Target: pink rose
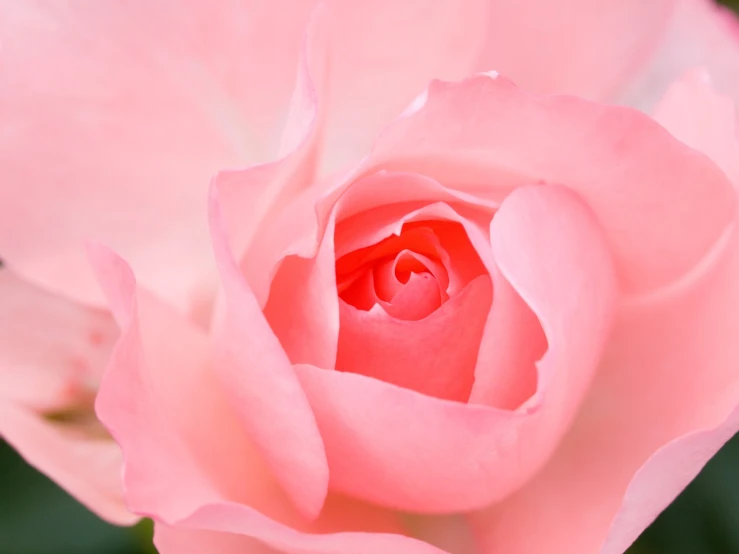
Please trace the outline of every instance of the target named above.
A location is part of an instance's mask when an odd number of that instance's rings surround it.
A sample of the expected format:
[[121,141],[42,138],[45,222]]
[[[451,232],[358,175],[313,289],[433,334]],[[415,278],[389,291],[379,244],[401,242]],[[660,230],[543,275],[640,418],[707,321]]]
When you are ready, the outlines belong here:
[[[555,18],[549,2],[438,1],[433,7],[393,2],[331,3],[314,14],[314,2],[172,12],[143,3],[109,1],[75,13],[61,5],[6,2],[0,7],[6,134],[0,153],[6,176],[0,201],[1,304],[0,431],[22,454],[105,518],[127,524],[138,514],[157,516],[161,551],[230,551],[258,539],[281,551],[435,551],[430,543],[452,552],[553,550],[620,552],[677,493],[736,427],[732,299],[734,194],[723,172],[635,112],[560,97],[530,98],[503,80],[480,76],[455,85],[438,84],[381,133],[433,76],[453,80],[493,66],[534,92],[560,91],[651,108],[672,79],[697,63],[709,68],[717,88],[739,98],[735,32],[724,15],[705,2],[570,1],[571,18]],[[656,116],[678,139],[710,156],[736,183],[733,117],[726,102],[692,74],[660,103]],[[91,412],[107,359],[111,362],[98,402],[100,417],[124,449],[126,504],[119,489],[120,451]],[[210,221],[219,271],[215,272],[204,204],[209,177],[217,171],[276,159],[273,163],[220,174],[213,188]],[[80,243],[88,239],[111,246],[132,264],[141,290],[122,261],[95,247],[92,254],[101,289]],[[312,32],[302,39],[312,13]]]
[[[212,186],[209,212],[215,256],[223,289],[211,335],[171,311],[137,283],[124,261],[99,246],[89,252],[122,332],[98,397],[98,414],[123,449],[126,459],[125,488],[130,509],[158,519],[157,544],[162,554],[246,552],[260,543],[278,552],[527,553],[621,553],[739,427],[739,344],[732,339],[739,325],[739,237],[736,233],[737,143],[731,102],[709,90],[700,72],[675,85],[658,107],[656,118],[681,140],[639,111],[596,104],[568,96],[531,96],[495,74],[475,76],[459,83],[436,82],[378,137],[362,162],[327,179],[316,177],[323,120],[320,102],[293,121],[309,123],[295,149],[275,163],[219,174]],[[322,95],[318,79],[305,85],[306,105]],[[319,57],[308,59],[309,75],[322,75]]]

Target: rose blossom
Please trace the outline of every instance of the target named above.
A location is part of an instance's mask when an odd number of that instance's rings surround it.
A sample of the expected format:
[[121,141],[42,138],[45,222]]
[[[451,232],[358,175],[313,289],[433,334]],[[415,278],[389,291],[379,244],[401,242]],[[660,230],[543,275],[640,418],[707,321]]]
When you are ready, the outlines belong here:
[[[165,411],[190,401],[206,403],[194,421],[177,416],[175,436],[182,431],[188,440],[203,440],[201,433],[248,434],[233,443],[183,455],[178,462],[192,456],[195,474],[184,467],[186,482],[198,493],[179,505],[175,515],[167,505],[180,502],[165,487],[142,489],[135,482],[140,472],[161,471],[160,462],[127,465],[129,503],[136,510],[172,522],[185,516],[183,505],[194,509],[213,500],[207,487],[214,475],[222,475],[226,488],[236,486],[216,501],[261,498],[264,513],[303,530],[367,528],[375,518],[386,523],[398,517],[351,500],[356,522],[337,522],[332,510],[350,514],[345,503],[332,493],[322,505],[326,482],[331,477],[333,490],[413,513],[441,513],[479,508],[492,501],[507,500],[492,512],[511,504],[535,517],[526,493],[543,481],[578,434],[569,421],[593,405],[608,405],[599,397],[580,406],[587,389],[593,398],[602,379],[588,387],[592,373],[609,374],[587,357],[601,358],[598,335],[613,337],[606,346],[606,363],[622,351],[611,346],[620,337],[622,302],[610,317],[617,321],[611,336],[607,305],[587,327],[594,344],[581,346],[577,364],[588,367],[574,372],[577,384],[548,404],[557,406],[556,415],[539,408],[544,395],[538,393],[547,373],[533,362],[554,348],[544,317],[491,255],[495,242],[485,248],[485,217],[504,222],[505,206],[528,193],[514,193],[509,199],[509,184],[481,194],[482,184],[449,183],[426,168],[403,168],[399,158],[379,160],[375,177],[387,188],[385,204],[407,188],[422,195],[413,202],[429,202],[422,192],[439,203],[421,214],[403,214],[391,229],[400,232],[397,243],[367,244],[362,263],[343,256],[333,260],[333,279],[327,277],[325,259],[318,275],[300,266],[300,259],[337,258],[328,245],[316,252],[280,229],[313,224],[311,202],[296,202],[295,194],[307,195],[322,212],[320,245],[333,233],[325,227],[346,219],[346,201],[372,185],[341,170],[329,183],[314,176],[317,167],[324,173],[366,152],[366,145],[431,76],[460,78],[471,70],[498,67],[530,90],[575,92],[593,98],[617,98],[618,89],[627,90],[622,99],[638,105],[651,106],[668,80],[696,62],[712,68],[718,89],[733,93],[733,32],[707,3],[683,2],[667,17],[669,3],[614,3],[596,10],[572,1],[572,11],[586,20],[593,35],[572,41],[571,29],[547,17],[545,5],[538,6],[540,18],[522,18],[521,10],[536,10],[520,3],[440,3],[420,25],[417,11],[399,11],[396,5],[375,4],[365,12],[356,7],[334,10],[330,7],[328,67],[323,67],[320,43],[325,37],[307,38],[306,47],[316,90],[299,83],[284,134],[280,129],[291,93],[297,49],[312,4],[297,10],[295,20],[280,19],[280,24],[248,26],[238,13],[160,13],[134,3],[91,8],[89,12],[65,13],[61,8],[3,7],[3,54],[10,70],[6,74],[6,105],[13,107],[3,148],[6,173],[13,176],[4,187],[0,250],[14,273],[3,271],[4,334],[1,433],[42,469],[109,520],[129,522],[132,516],[119,504],[117,474],[120,461],[116,445],[108,439],[89,409],[102,371],[118,332],[95,285],[79,241],[91,238],[112,246],[132,262],[141,285],[176,308],[167,326],[170,333],[151,339],[155,352],[146,351],[148,365],[170,367],[177,359],[167,345],[171,339],[182,347],[182,367],[202,361],[188,382],[187,374],[166,378],[179,382],[162,402]],[[521,442],[516,425],[476,439],[462,434],[451,449],[442,426],[429,423],[426,431],[414,437],[453,454],[418,460],[420,468],[399,455],[381,428],[370,444],[377,445],[369,462],[356,459],[356,450],[337,464],[320,422],[320,409],[312,431],[290,419],[308,408],[304,397],[311,390],[311,369],[276,369],[292,380],[292,396],[263,406],[270,383],[229,388],[232,394],[246,394],[249,402],[236,401],[238,415],[221,414],[221,386],[208,384],[197,371],[216,364],[202,333],[208,327],[216,290],[202,204],[208,176],[219,169],[288,155],[273,165],[257,166],[246,174],[222,173],[219,187],[229,191],[224,209],[230,243],[238,252],[247,284],[258,300],[269,324],[263,344],[274,348],[274,333],[291,364],[311,364],[327,370],[343,364],[347,372],[471,408],[465,402],[497,409],[493,421],[517,420],[519,411],[545,422],[521,424],[539,439],[524,441],[531,451],[514,463],[505,452]],[[613,280],[646,296],[645,291],[664,290],[668,278],[686,274],[715,238],[712,227],[681,238],[681,243],[663,251],[662,241],[648,242],[649,228],[634,228],[613,245],[609,226],[583,190],[535,165],[523,171],[533,180],[573,188],[606,231],[605,249],[594,239],[592,262],[606,273],[612,256],[617,261]],[[727,138],[704,140],[723,128],[720,117],[688,119],[674,115],[686,104],[726,113],[726,108],[692,81],[671,91],[659,117],[682,140],[711,154],[730,175],[730,156],[718,156],[734,146]],[[632,533],[618,536],[616,549],[649,521],[688,479],[665,485],[665,492],[647,495],[649,513],[632,515],[627,503],[617,521],[625,521]],[[168,416],[159,435],[158,417],[146,411],[146,394],[139,394],[143,407],[131,407],[126,425],[140,421],[138,441],[156,437],[155,446],[168,446]],[[236,485],[227,479],[237,465],[241,474],[243,460],[254,459],[254,476],[265,462],[272,476],[264,481],[269,494],[251,491],[254,477]],[[505,519],[484,513],[472,516],[473,528],[493,529],[476,540],[498,547],[502,539],[511,541],[510,549],[521,548],[513,531],[501,539],[494,530]],[[275,290],[302,290],[315,302],[313,286],[323,295],[334,290],[340,310],[280,299]],[[659,424],[649,423],[655,436],[631,460],[631,473],[667,440]],[[690,40],[697,55],[663,61],[666,46],[674,35]],[[422,517],[387,530],[420,535],[448,519],[433,522]],[[671,419],[673,438],[706,426],[699,415],[683,425],[668,409],[662,417]],[[537,54],[540,63],[533,63],[527,31],[552,39],[551,47]],[[422,152],[430,167],[443,167],[447,150],[460,150],[460,143],[445,144],[445,151]],[[618,255],[644,240],[634,276]],[[690,392],[693,404],[715,402],[714,383]],[[94,39],[101,47],[92,52],[77,31],[84,26],[104,35]],[[629,332],[653,336],[656,324],[629,321]],[[488,451],[480,460],[466,452],[494,439],[500,451]],[[136,394],[136,378],[114,392],[127,404]],[[712,436],[690,471],[693,473],[721,441]],[[473,206],[455,221],[441,204]],[[126,272],[116,265],[102,279],[107,288]],[[275,12],[254,5],[246,11],[269,22]],[[215,337],[228,336],[233,314],[215,327]],[[39,56],[55,53],[46,73],[27,71],[39,68]],[[426,353],[390,339],[415,337]],[[567,194],[557,186],[548,187],[558,199],[544,201],[556,207]],[[221,301],[215,320],[233,311],[231,300]],[[324,187],[348,187],[341,198],[323,194]],[[452,471],[449,468],[474,462],[478,472]],[[457,180],[464,180],[475,166],[460,165]],[[642,197],[616,196],[631,209]],[[120,362],[127,334],[120,339],[113,362]],[[255,43],[261,55],[247,59],[241,55]],[[114,411],[106,422],[114,431],[122,414]],[[507,507],[514,528],[526,520]],[[474,99],[461,95],[453,104],[475,106]],[[682,203],[667,220],[687,217]],[[443,218],[444,223],[430,225],[413,217]],[[279,425],[282,447],[275,445],[272,425]],[[493,176],[501,184],[510,178],[499,167]],[[599,292],[598,302],[608,305],[608,286]],[[389,468],[407,465],[406,472],[387,476]],[[110,307],[124,321],[127,305]],[[720,194],[696,190],[714,203]],[[365,319],[385,313],[381,326]],[[618,440],[610,437],[608,447],[620,453]],[[590,281],[567,288],[589,291]],[[604,455],[596,439],[589,442],[598,455]],[[497,367],[494,373],[478,371],[485,364]],[[318,523],[307,522],[324,505]],[[729,214],[733,201],[718,202]],[[409,121],[428,111],[428,101]],[[664,203],[662,188],[652,202]],[[532,482],[532,475],[543,465],[547,468]],[[706,364],[723,369],[721,358]],[[526,120],[510,124],[512,129],[528,125]],[[417,141],[437,130],[425,128]],[[485,472],[491,467],[501,473],[495,478]],[[277,382],[274,398],[279,398],[283,387]],[[106,256],[96,256],[99,272]],[[578,540],[595,540],[581,531]],[[303,125],[312,122],[307,139]],[[734,392],[723,382],[727,398]],[[139,408],[147,421],[136,420]],[[656,371],[655,385],[665,378]],[[146,94],[138,93],[146,82]]]
[[[379,136],[362,162],[327,179],[314,178],[323,118],[320,101],[294,121],[310,123],[292,151],[274,164],[218,174],[211,189],[210,214],[214,251],[223,289],[212,337],[173,312],[138,285],[124,261],[100,246],[89,251],[122,332],[98,397],[98,414],[126,453],[125,490],[130,509],[158,519],[157,545],[162,553],[248,551],[258,541],[279,552],[621,553],[739,426],[736,330],[739,274],[739,243],[736,236],[736,144],[732,104],[707,88],[703,73],[693,73],[674,86],[658,107],[656,117],[686,144],[639,111],[590,103],[570,96],[532,96],[493,73],[454,83],[437,82]],[[305,108],[322,95],[322,84],[304,79]],[[321,56],[307,59],[311,74],[322,75]]]

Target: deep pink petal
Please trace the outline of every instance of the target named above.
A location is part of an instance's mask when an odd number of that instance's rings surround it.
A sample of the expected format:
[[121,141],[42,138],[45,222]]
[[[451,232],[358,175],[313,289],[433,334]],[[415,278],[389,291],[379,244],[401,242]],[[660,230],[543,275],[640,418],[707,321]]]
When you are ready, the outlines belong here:
[[[458,234],[466,235],[459,250],[460,260],[449,260],[450,266],[462,268],[459,273],[470,279],[466,286],[429,315],[417,321],[405,321],[395,318],[380,299],[380,307],[364,312],[344,302],[340,304],[341,319],[337,368],[343,371],[356,372],[441,398],[463,401],[469,396],[476,367],[481,336],[487,323],[491,300],[491,280],[485,273],[494,269],[487,232],[482,233],[474,217],[489,221],[490,215],[475,205],[466,205],[462,200],[428,180],[407,180],[405,191],[412,197],[425,190],[429,197],[426,202],[447,196],[454,200],[455,210],[446,203],[436,202],[405,213],[415,204],[402,202],[394,205],[397,209],[380,208],[359,214],[344,221],[344,225],[335,235],[349,245],[355,240],[367,241],[361,230],[376,238],[387,236],[390,229],[423,224],[439,227],[440,244],[450,239],[449,247],[462,240]],[[388,179],[367,179],[364,184],[374,183],[375,187],[366,189],[358,181],[337,206],[337,214],[343,215],[344,199],[350,207],[355,199],[353,193],[362,194],[372,191],[381,195],[387,192],[383,186],[395,184],[396,175]],[[462,231],[453,233],[443,227],[450,224],[458,225]],[[470,214],[470,218],[461,217],[457,210]]]
[[394,296],[390,302],[380,301],[379,303],[387,314],[398,320],[413,321],[424,319],[438,309],[442,303],[442,291],[440,285],[434,276],[428,272],[410,273],[408,280]]
[[[472,362],[479,351],[471,401],[503,408],[515,408],[532,394],[536,387],[536,369],[533,363],[539,359],[546,345],[537,319],[496,268],[489,245],[488,229],[496,204],[450,189],[446,189],[431,179],[417,174],[380,171],[352,182],[338,200],[336,211],[341,220],[336,230],[337,256],[345,255],[340,264],[352,256],[353,251],[363,252],[373,244],[392,234],[402,234],[405,226],[424,225],[434,230],[447,257],[445,263],[452,279],[450,293],[457,293],[474,278],[486,272],[494,279],[494,289],[500,297],[494,304],[487,320],[481,346],[473,332],[465,336],[468,346],[454,350],[463,354],[462,359]],[[402,371],[392,370],[404,364],[390,364],[379,364],[381,371],[368,371],[370,364],[362,364],[364,374],[389,377],[389,382],[409,384],[402,377]],[[460,368],[448,364],[443,372],[448,377],[439,383],[453,382]],[[423,365],[405,364],[416,368],[415,375],[422,376],[428,373]],[[416,385],[410,388],[427,391],[438,390]],[[355,287],[366,287],[372,284],[359,280]],[[409,351],[398,342],[398,348],[410,355],[413,349]],[[444,202],[417,208],[431,201]],[[369,309],[372,305],[365,299],[363,306]],[[466,387],[455,389],[461,393]]]

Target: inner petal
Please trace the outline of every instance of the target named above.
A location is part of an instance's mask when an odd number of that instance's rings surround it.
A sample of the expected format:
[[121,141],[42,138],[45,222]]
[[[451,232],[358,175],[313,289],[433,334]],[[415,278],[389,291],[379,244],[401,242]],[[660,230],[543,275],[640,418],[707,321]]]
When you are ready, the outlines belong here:
[[396,255],[394,259],[384,259],[374,267],[373,271],[375,291],[381,300],[392,303],[394,299],[405,287],[413,275],[426,275],[435,281],[440,292],[444,292],[444,300],[449,299],[445,292],[449,282],[447,271],[441,262],[409,250],[403,250]]
[[376,243],[351,251],[340,257],[336,263],[336,272],[337,280],[340,290],[343,282],[353,274],[362,266],[371,267],[381,260],[387,258],[392,258],[404,250],[420,254],[431,260],[438,260],[445,263],[449,260],[449,256],[442,246],[439,238],[431,227],[431,222],[424,222],[414,226],[403,225],[399,234],[392,234]]
[[366,311],[378,306],[393,317],[404,320],[417,320],[427,316],[448,300],[449,275],[445,265],[450,259],[433,229],[421,223],[415,226],[401,229],[400,234],[391,236],[374,245],[351,252],[338,260],[336,264],[337,287],[340,297],[355,308]]
[[[336,264],[337,286],[340,298],[340,325],[336,369],[366,375],[429,395],[459,401],[468,399],[473,382],[480,341],[492,300],[491,278],[468,234],[468,230],[459,222],[444,218],[452,211],[438,204],[425,210],[404,216],[400,225],[382,228],[371,237],[376,242],[372,245],[367,238],[355,234],[354,250],[344,249]],[[383,230],[391,235],[381,240]],[[337,235],[344,229],[338,224]]]
[[403,283],[407,283],[412,274],[430,273],[438,283],[441,291],[446,291],[449,285],[449,276],[446,268],[443,262],[438,259],[421,254],[408,250],[404,250],[396,256],[394,264],[394,271],[397,278]]
[[408,281],[393,299],[389,302],[379,302],[387,314],[400,320],[413,321],[423,319],[438,309],[442,305],[441,293],[438,282],[429,272],[411,273]]

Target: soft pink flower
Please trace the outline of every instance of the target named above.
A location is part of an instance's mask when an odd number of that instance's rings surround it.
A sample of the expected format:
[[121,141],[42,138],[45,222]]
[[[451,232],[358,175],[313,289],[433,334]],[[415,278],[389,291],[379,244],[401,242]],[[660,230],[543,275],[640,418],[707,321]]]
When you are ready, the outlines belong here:
[[[0,9],[5,127],[0,152],[5,178],[0,199],[0,254],[9,266],[1,274],[0,434],[32,462],[105,518],[123,523],[133,520],[119,493],[120,450],[95,419],[91,407],[107,359],[111,362],[99,400],[99,415],[124,449],[126,504],[133,511],[176,526],[159,528],[162,552],[242,550],[256,538],[286,552],[435,552],[410,534],[455,552],[498,551],[620,552],[679,491],[736,427],[734,316],[734,194],[723,172],[637,113],[563,97],[527,97],[504,80],[480,76],[455,85],[437,83],[386,129],[432,77],[456,80],[478,70],[497,68],[533,92],[565,92],[652,109],[671,81],[696,64],[707,66],[715,87],[739,99],[736,32],[727,16],[702,0],[567,2],[517,1],[357,2],[244,2],[238,7],[166,8],[162,3],[105,1],[71,9],[61,2],[3,2]],[[708,90],[701,74],[692,74],[661,101],[656,116],[679,140],[706,153],[737,183],[732,103]],[[132,264],[138,284],[124,263],[96,247],[91,250],[100,288],[83,247],[85,239],[110,246]],[[248,167],[220,173],[212,190],[210,220],[217,264],[213,264],[205,205],[209,178],[220,169]],[[471,516],[429,516],[471,510]]]
[[568,96],[531,96],[497,75],[480,75],[455,84],[437,82],[378,138],[362,162],[325,180],[315,174],[322,117],[319,103],[298,146],[277,163],[221,173],[211,186],[210,217],[215,256],[223,289],[212,337],[169,310],[138,285],[124,261],[98,246],[90,253],[122,333],[98,398],[98,414],[127,454],[125,485],[130,508],[159,520],[157,543],[162,553],[245,551],[257,540],[279,552],[613,553],[622,552],[739,427],[739,346],[732,338],[739,324],[739,240],[736,234],[735,138],[731,103],[712,92],[699,72],[674,85],[655,116],[683,142],[637,110],[595,104]]

